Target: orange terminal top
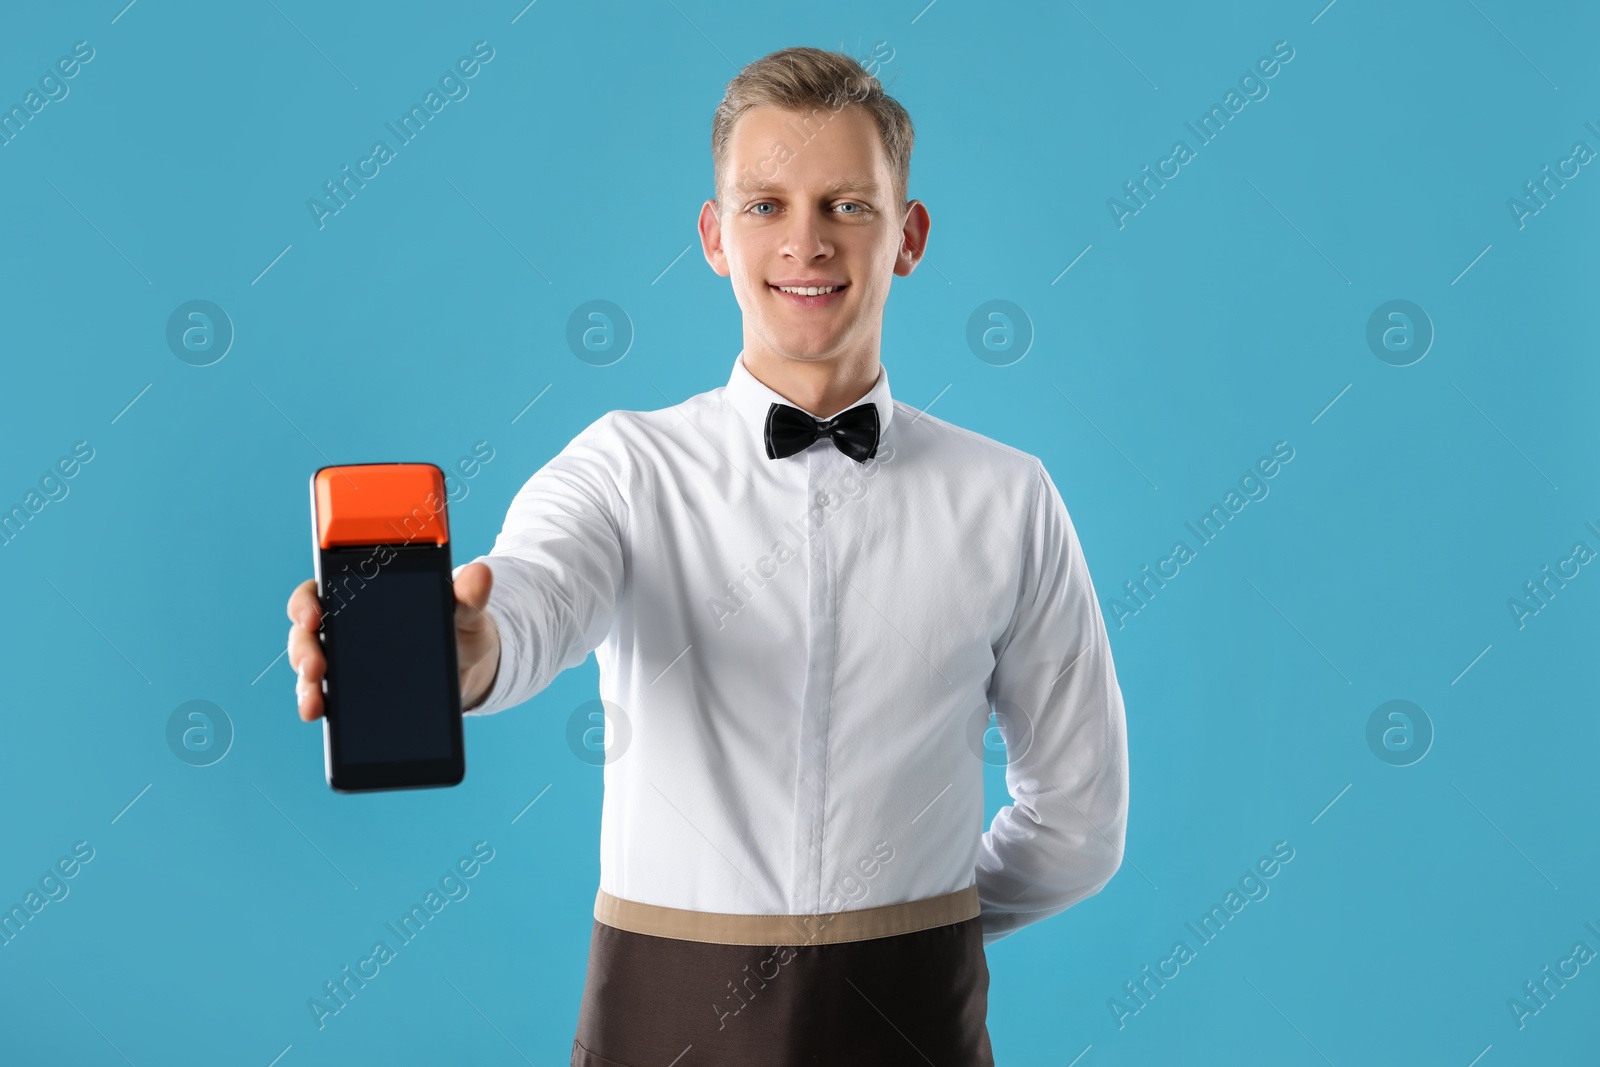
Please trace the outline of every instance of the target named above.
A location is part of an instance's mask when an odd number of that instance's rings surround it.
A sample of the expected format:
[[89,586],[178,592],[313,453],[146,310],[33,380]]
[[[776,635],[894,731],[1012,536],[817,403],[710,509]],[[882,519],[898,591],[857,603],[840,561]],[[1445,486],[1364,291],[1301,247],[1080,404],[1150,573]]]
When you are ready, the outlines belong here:
[[318,471],[314,482],[319,544],[324,549],[338,546],[383,543],[424,543],[443,544],[448,541],[447,500],[442,472],[435,465],[423,463],[384,463],[327,467]]

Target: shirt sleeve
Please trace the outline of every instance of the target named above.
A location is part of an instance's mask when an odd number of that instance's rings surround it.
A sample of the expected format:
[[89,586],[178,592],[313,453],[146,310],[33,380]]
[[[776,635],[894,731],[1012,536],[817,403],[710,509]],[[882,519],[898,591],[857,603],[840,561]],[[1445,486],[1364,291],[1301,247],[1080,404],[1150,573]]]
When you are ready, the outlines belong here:
[[597,419],[529,478],[514,498],[491,552],[468,562],[484,562],[494,573],[486,612],[497,626],[501,641],[499,665],[494,683],[480,703],[463,711],[469,715],[491,714],[524,702],[543,690],[561,671],[582,663],[610,631],[625,580],[627,504],[619,488],[625,457],[615,434],[616,411]]
[[1007,750],[1006,781],[1013,803],[1000,808],[981,840],[976,873],[985,946],[1027,925],[1049,917],[1098,892],[1119,868],[1123,854],[1128,798],[1128,768],[1124,709],[1106,630],[1079,541],[1060,494],[1040,462],[1031,517],[1019,540],[1025,544],[1018,604],[1007,633],[1002,636],[988,694]]

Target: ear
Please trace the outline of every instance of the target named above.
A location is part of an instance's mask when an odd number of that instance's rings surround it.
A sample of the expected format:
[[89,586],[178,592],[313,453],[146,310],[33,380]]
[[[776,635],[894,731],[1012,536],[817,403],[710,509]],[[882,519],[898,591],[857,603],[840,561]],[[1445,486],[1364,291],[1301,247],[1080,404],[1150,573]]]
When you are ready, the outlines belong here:
[[703,205],[699,216],[698,227],[705,259],[718,276],[728,277],[731,273],[726,254],[722,246],[722,229],[716,200],[708,199]]
[[902,239],[895,263],[894,274],[908,277],[924,254],[927,245],[931,221],[928,211],[920,200],[910,200],[908,206],[902,230]]

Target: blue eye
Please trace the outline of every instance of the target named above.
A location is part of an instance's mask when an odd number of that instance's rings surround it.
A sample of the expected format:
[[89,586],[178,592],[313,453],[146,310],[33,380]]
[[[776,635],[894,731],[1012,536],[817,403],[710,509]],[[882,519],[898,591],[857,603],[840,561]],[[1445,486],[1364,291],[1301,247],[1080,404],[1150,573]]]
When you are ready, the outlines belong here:
[[[758,208],[767,207],[775,209],[776,205],[770,201],[760,201],[751,205],[747,210],[760,216],[766,216],[773,213],[758,211]],[[864,206],[855,202],[842,202],[834,207],[849,207],[855,209],[844,214],[861,214],[867,210]]]

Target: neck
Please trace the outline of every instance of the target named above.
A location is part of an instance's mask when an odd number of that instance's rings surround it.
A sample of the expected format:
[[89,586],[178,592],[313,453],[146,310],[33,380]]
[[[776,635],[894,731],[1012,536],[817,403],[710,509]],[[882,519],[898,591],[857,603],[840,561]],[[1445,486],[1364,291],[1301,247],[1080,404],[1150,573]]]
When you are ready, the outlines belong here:
[[810,361],[789,358],[746,345],[740,357],[751,375],[795,406],[819,418],[831,417],[858,402],[876,385],[880,372],[880,364],[876,351],[825,360]]

